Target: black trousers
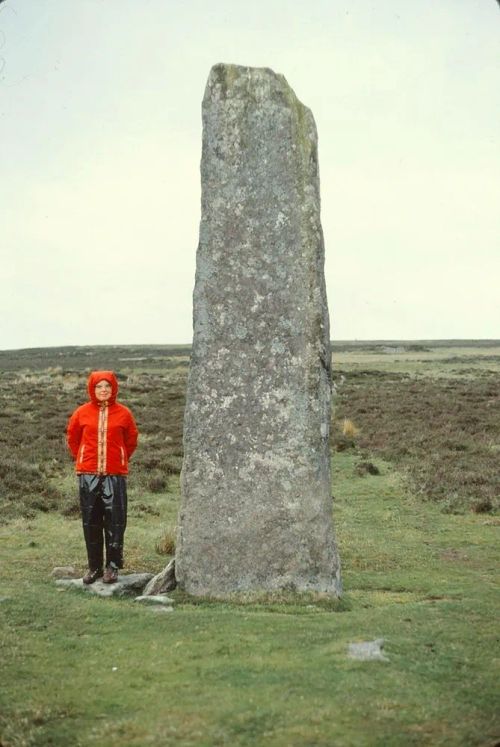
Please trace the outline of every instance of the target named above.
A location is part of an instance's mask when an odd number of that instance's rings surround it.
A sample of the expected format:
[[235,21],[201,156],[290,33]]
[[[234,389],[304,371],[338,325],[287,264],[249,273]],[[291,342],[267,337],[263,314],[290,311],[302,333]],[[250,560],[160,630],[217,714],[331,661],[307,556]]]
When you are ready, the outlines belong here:
[[83,530],[88,558],[88,565],[91,570],[103,568],[104,552],[104,546],[106,550],[106,564],[119,568],[123,568],[123,550],[124,536],[127,520],[127,501],[126,478],[120,475],[105,475],[83,474],[78,476],[79,486],[79,493]]

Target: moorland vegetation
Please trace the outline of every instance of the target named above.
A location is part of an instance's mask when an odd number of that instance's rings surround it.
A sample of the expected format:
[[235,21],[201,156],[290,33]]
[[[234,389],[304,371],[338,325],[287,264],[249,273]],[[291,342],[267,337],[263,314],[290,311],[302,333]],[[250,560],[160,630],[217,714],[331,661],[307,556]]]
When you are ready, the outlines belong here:
[[[500,450],[500,357],[493,343],[464,348],[437,346],[431,350],[428,343],[334,344],[334,377],[336,394],[332,416],[332,451],[351,449],[361,457],[372,453],[393,464],[406,478],[410,491],[426,500],[437,501],[446,512],[496,512],[500,504],[500,472],[497,467]],[[60,510],[66,513],[79,511],[69,484],[72,471],[64,439],[65,422],[76,405],[86,400],[86,380],[89,370],[107,367],[118,371],[121,401],[133,408],[142,435],[134,461],[134,484],[138,491],[167,492],[169,475],[179,475],[182,462],[182,424],[185,390],[190,348],[186,346],[112,346],[0,351],[0,521],[20,515],[30,517],[37,511]],[[348,418],[356,428],[356,437],[346,436],[341,425]]]
[[[87,371],[112,367],[120,377],[121,401],[133,408],[142,434],[129,482],[129,519],[125,547],[126,571],[161,571],[174,549],[172,538],[179,502],[179,473],[182,462],[182,418],[189,349],[161,347],[74,348],[0,352],[0,632],[3,686],[0,690],[0,744],[4,747],[82,746],[139,747],[146,745],[232,745],[375,747],[481,745],[492,747],[500,738],[498,711],[498,570],[499,484],[495,467],[500,449],[500,343],[433,345],[425,341],[417,343],[339,344],[334,347],[335,402],[332,425],[333,503],[345,592],[341,600],[291,593],[214,602],[173,591],[174,613],[164,615],[125,599],[102,600],[76,591],[60,592],[49,575],[55,565],[72,565],[83,572],[84,554],[72,466],[63,440],[67,416],[85,397]],[[348,643],[384,637],[387,661],[360,662],[347,658]]]

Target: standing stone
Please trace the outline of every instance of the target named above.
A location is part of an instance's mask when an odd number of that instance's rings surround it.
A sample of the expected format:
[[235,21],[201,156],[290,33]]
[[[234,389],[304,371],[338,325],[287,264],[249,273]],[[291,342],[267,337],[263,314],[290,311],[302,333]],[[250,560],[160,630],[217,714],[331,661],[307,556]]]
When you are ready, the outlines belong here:
[[333,534],[329,445],[330,399],[330,357],[328,312],[324,279],[324,247],[321,227],[316,127],[311,112],[300,103],[284,78],[270,70],[219,64],[211,70],[203,102],[202,209],[194,298],[194,336],[185,412],[182,493],[176,556],[176,578],[181,588],[194,595],[223,596],[230,592],[283,589],[340,593],[339,563]]

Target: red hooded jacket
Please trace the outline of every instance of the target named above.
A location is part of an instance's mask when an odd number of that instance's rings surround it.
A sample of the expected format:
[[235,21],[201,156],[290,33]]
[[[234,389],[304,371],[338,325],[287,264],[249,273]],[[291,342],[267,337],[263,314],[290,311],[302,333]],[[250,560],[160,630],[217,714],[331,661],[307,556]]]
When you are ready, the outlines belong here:
[[[128,408],[116,402],[118,382],[114,373],[110,371],[95,371],[90,374],[88,381],[88,390],[91,401],[77,408],[69,419],[67,430],[67,443],[75,461],[75,469],[77,473],[107,474],[124,475],[128,474],[128,461],[137,446],[138,431],[132,414]],[[108,402],[99,402],[95,395],[95,387],[97,383],[104,380],[112,386],[112,393]]]

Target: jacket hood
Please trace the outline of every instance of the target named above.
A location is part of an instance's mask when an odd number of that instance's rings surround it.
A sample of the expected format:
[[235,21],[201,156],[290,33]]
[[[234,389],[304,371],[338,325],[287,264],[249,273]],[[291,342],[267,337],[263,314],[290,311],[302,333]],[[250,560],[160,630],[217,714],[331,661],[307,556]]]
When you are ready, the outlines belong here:
[[90,373],[87,386],[90,399],[95,404],[100,405],[100,404],[95,395],[95,386],[101,381],[105,380],[112,386],[112,393],[110,398],[107,403],[112,405],[115,401],[118,393],[118,381],[113,371],[94,371]]

